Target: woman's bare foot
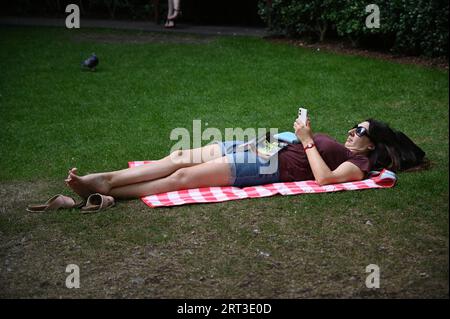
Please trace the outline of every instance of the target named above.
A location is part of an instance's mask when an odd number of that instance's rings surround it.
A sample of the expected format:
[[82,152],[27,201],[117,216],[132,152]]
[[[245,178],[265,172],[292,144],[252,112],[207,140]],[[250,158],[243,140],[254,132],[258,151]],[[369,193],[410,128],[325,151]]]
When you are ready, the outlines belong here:
[[175,24],[173,20],[170,20],[168,19],[165,24],[165,28],[172,28],[176,25]]
[[105,173],[101,173],[91,174],[83,176],[77,176],[77,170],[78,169],[74,168],[69,171],[69,177],[65,180],[67,185],[76,193],[82,197],[85,198],[94,193],[98,193],[106,195],[108,194],[111,188],[109,181]]

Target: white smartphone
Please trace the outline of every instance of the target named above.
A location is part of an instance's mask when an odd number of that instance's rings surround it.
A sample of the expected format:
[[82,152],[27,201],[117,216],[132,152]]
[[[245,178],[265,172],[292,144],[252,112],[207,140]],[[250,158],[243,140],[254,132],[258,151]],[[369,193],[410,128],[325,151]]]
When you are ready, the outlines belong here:
[[300,119],[306,126],[307,118],[307,109],[303,108],[300,107],[298,110],[298,119]]

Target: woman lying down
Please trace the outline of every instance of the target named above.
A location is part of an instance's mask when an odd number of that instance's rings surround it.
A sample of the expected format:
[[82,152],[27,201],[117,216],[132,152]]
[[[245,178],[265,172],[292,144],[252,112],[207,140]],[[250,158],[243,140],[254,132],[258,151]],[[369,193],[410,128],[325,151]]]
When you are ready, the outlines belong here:
[[[301,143],[291,144],[279,151],[277,169],[269,174],[261,173],[264,167],[269,165],[268,160],[260,157],[255,152],[236,150],[244,142],[236,141],[215,142],[200,148],[175,152],[161,159],[146,165],[115,171],[90,174],[82,176],[78,174],[76,168],[70,169],[65,183],[81,197],[86,198],[92,194],[97,193],[120,199],[141,197],[154,194],[184,189],[215,186],[232,186],[241,187],[281,182],[314,180],[321,185],[340,183],[365,179],[369,171],[385,168],[394,171],[410,170],[423,167],[426,163],[424,159],[425,153],[403,133],[392,129],[385,123],[372,119],[365,120],[348,130],[347,141],[343,145],[325,134],[313,134],[309,118],[305,124],[299,120],[294,121],[295,133]],[[200,163],[191,159],[202,158]]]

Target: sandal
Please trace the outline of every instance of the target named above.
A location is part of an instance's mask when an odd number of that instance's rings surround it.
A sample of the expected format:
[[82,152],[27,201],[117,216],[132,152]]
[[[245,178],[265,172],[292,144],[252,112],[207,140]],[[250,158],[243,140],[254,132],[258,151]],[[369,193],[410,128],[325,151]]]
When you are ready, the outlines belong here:
[[113,197],[104,195],[97,193],[95,193],[90,195],[87,199],[86,205],[82,207],[81,208],[81,213],[93,213],[108,209],[109,208],[114,206],[115,205],[115,201]]
[[53,210],[64,209],[78,208],[82,206],[85,202],[76,203],[74,199],[65,195],[57,194],[48,200],[45,204],[31,205],[27,206],[26,211],[34,213],[40,213]]
[[170,18],[168,16],[168,20],[170,21],[173,21],[181,17],[182,15],[182,11],[179,9],[175,9],[174,8],[173,13]]

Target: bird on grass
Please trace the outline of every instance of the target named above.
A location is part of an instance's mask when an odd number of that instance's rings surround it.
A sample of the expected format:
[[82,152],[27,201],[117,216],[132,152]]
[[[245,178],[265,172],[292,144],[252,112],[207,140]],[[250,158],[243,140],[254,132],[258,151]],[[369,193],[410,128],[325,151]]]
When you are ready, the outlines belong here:
[[82,68],[92,70],[90,71],[95,71],[95,69],[99,62],[99,60],[95,53],[94,52],[91,56],[84,61],[82,63]]

